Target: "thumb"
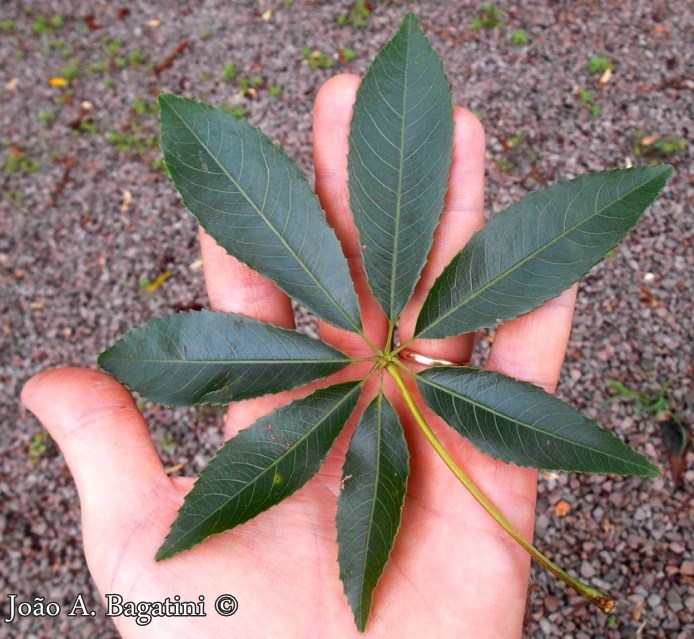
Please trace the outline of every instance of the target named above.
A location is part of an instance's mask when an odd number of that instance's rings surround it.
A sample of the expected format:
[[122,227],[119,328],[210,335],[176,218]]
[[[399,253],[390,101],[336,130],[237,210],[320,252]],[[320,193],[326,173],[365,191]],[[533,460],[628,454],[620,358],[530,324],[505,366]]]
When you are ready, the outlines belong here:
[[81,503],[85,545],[88,555],[97,550],[132,534],[133,528],[142,524],[148,513],[158,512],[165,518],[168,508],[153,509],[153,505],[166,506],[164,497],[169,496],[173,510],[180,504],[149,435],[146,425],[129,392],[115,380],[101,372],[76,368],[63,368],[43,372],[31,379],[23,388],[21,399],[26,408],[38,418],[59,446],[75,480]]

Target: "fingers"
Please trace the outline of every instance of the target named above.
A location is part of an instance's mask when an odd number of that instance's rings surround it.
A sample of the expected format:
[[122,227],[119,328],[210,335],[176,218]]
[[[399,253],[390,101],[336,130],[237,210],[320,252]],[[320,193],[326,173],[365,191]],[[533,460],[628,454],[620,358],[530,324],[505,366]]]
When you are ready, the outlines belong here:
[[[109,376],[97,371],[73,368],[49,370],[34,377],[24,387],[21,398],[23,403],[41,422],[59,446],[75,480],[81,503],[86,545],[101,545],[101,553],[113,555],[114,547],[108,548],[108,539],[116,540],[120,530],[125,536],[132,528],[134,518],[145,518],[154,503],[160,503],[170,484],[142,417],[128,391]],[[93,556],[93,547],[87,549]]]
[[[341,75],[333,78],[324,84],[317,96],[314,111],[314,141],[316,189],[329,221],[340,239],[353,276],[364,314],[364,321],[368,336],[376,343],[381,343],[386,327],[385,319],[369,290],[362,262],[358,236],[349,205],[347,162],[349,128],[359,80],[357,76]],[[435,236],[434,246],[412,300],[403,313],[400,323],[401,338],[404,342],[412,337],[417,316],[429,289],[444,267],[483,223],[484,173],[484,132],[477,118],[468,111],[457,109],[455,115],[456,125],[454,141],[454,154],[445,210]],[[412,345],[432,357],[468,359],[472,348],[472,335],[442,340],[430,340]],[[321,334],[326,339],[349,343],[350,337],[333,327],[321,325]],[[355,347],[358,348],[359,337],[354,336]]]
[[[411,301],[404,311],[400,323],[401,342],[405,344],[413,335],[416,321],[427,294],[436,279],[451,260],[465,245],[473,234],[484,225],[484,165],[485,135],[481,123],[471,112],[458,107],[455,112],[455,124],[453,156],[447,196],[440,224],[435,235],[433,248]],[[430,357],[459,362],[469,361],[474,343],[474,335],[465,335],[441,340],[418,340],[411,345],[412,350]]]
[[576,284],[558,297],[551,300],[541,307],[499,327],[493,342],[487,364],[487,368],[533,383],[552,393],[556,389],[571,331],[577,288]]
[[[442,270],[484,223],[484,131],[478,119],[468,111],[458,108],[455,113],[454,151],[445,209],[435,236],[434,245],[412,299],[403,313],[400,323],[401,342],[406,342],[412,337],[416,320],[427,293]],[[335,77],[324,84],[317,96],[314,112],[314,137],[316,188],[329,220],[341,241],[356,283],[363,309],[376,308],[376,304],[369,292],[362,264],[358,237],[349,206],[347,163],[349,125],[359,80],[356,76],[344,75]],[[498,328],[487,367],[533,382],[551,390],[556,386],[570,332],[576,291],[575,287],[533,312]],[[472,335],[439,340],[419,340],[412,344],[412,349],[433,358],[461,361],[469,359],[473,345]],[[322,327],[325,332],[338,331],[331,327]]]
[[229,255],[206,233],[200,228],[200,239],[206,286],[212,308],[220,311],[241,313],[259,320],[287,328],[294,328],[294,316],[289,298],[269,279],[257,273],[244,264]]
[[[365,331],[374,343],[383,343],[387,326],[384,315],[370,292],[363,267],[358,235],[349,204],[347,164],[348,138],[353,106],[360,80],[356,75],[345,75],[334,76],[323,85],[316,96],[313,120],[313,136],[315,179],[315,188],[329,223],[335,230],[347,260],[361,306]],[[363,343],[359,336],[320,322],[321,338],[334,343],[338,341],[345,352],[358,356]],[[361,354],[369,355],[370,351]]]

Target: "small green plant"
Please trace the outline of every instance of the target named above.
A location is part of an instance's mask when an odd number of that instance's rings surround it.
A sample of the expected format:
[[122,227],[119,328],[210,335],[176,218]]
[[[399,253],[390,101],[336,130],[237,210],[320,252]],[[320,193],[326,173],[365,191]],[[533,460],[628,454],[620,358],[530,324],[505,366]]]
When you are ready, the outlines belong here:
[[170,454],[174,452],[176,448],[177,444],[176,439],[171,432],[166,432],[163,436],[161,440],[161,445],[162,449],[166,454]]
[[343,48],[339,53],[339,58],[344,62],[353,62],[356,58],[356,52],[351,48]]
[[513,164],[507,157],[502,157],[497,161],[497,165],[500,171],[505,174],[509,174],[513,172],[514,168],[515,168]]
[[229,105],[223,105],[220,109],[221,112],[226,113],[236,118],[245,118],[247,114],[246,108],[242,105],[237,105],[233,106]]
[[104,45],[106,49],[107,55],[112,58],[116,56],[119,51],[120,51],[124,44],[124,39],[118,38],[112,39],[105,35],[101,40]]
[[510,37],[511,43],[517,46],[521,46],[529,43],[530,39],[528,32],[524,29],[516,29],[511,33]]
[[80,69],[80,60],[76,59],[71,60],[69,64],[62,69],[61,74],[65,79],[69,81],[73,81],[79,77]]
[[158,140],[153,130],[155,118],[159,112],[159,108],[156,102],[145,97],[139,96],[135,100],[132,106],[132,113],[138,117],[130,118],[127,125],[121,130],[110,130],[106,136],[107,142],[123,153],[143,155],[158,147]]
[[271,97],[276,98],[280,97],[281,96],[283,91],[283,87],[280,85],[270,85],[268,89],[268,92]]
[[41,110],[38,115],[38,121],[44,126],[48,127],[52,125],[55,121],[55,116],[52,112],[45,110]]
[[687,140],[682,137],[674,135],[663,137],[657,134],[647,135],[642,131],[638,131],[637,138],[632,146],[635,157],[668,158],[685,152],[688,146]]
[[682,153],[687,150],[688,142],[684,138],[677,136],[669,136],[657,140],[652,146],[656,154],[665,158]]
[[308,47],[302,48],[302,55],[307,65],[312,69],[330,69],[334,64],[334,59],[328,55],[318,50],[313,50]]
[[49,16],[40,16],[33,22],[33,32],[39,35],[48,35],[52,34],[63,25],[63,18],[60,16],[47,17]]
[[476,31],[483,30],[491,30],[503,27],[503,22],[500,11],[493,4],[489,3],[484,5],[483,5],[480,16],[474,19],[471,24],[471,28]]
[[357,28],[361,28],[365,27],[372,12],[372,6],[370,0],[356,0],[345,14],[338,16],[337,21],[339,26],[351,26]]
[[506,144],[510,148],[518,148],[523,142],[525,137],[523,133],[517,133],[512,136],[508,139]]
[[107,141],[122,153],[131,154],[143,155],[149,150],[156,149],[158,145],[158,141],[157,137],[137,128],[134,130],[119,131],[113,130],[107,134]]
[[84,118],[80,120],[80,121],[76,129],[73,130],[73,135],[78,135],[84,133],[92,135],[97,135],[99,131],[97,123],[92,120],[88,118]]
[[584,88],[580,88],[577,93],[577,96],[581,107],[589,111],[592,115],[597,117],[602,114],[602,107],[595,102],[595,96],[591,90]]
[[31,174],[41,171],[42,164],[36,159],[29,156],[19,148],[12,146],[8,155],[5,160],[4,167],[6,174],[13,174],[20,173]]
[[41,430],[33,436],[29,442],[28,451],[28,455],[31,462],[34,465],[38,464],[41,459],[45,456],[49,449],[51,441],[49,433],[45,430]]
[[128,57],[128,66],[140,66],[146,64],[147,60],[147,56],[140,50],[134,50]]
[[611,63],[610,59],[603,55],[590,57],[587,63],[588,71],[592,74],[601,74],[611,68]]
[[141,97],[138,97],[133,104],[132,108],[134,113],[140,116],[157,116],[159,109],[156,101]]
[[232,64],[228,64],[223,67],[222,72],[222,81],[229,82],[237,77],[237,67]]
[[153,159],[150,165],[151,165],[152,169],[158,172],[162,173],[168,178],[170,177],[166,165],[162,157],[158,157]]
[[656,416],[665,411],[670,412],[670,406],[668,398],[669,382],[665,382],[661,387],[657,396],[653,398],[646,394],[631,389],[616,379],[610,379],[609,384],[616,396],[607,401],[611,402],[626,398],[634,401],[638,411],[644,411],[652,414]]
[[[510,320],[539,307],[589,272],[634,226],[665,185],[672,171],[668,165],[597,172],[535,192],[492,218],[449,263],[428,292],[411,338],[399,344],[396,329],[427,261],[446,196],[453,149],[453,108],[449,80],[414,15],[408,14],[396,35],[374,59],[360,86],[354,106],[349,139],[349,198],[368,284],[385,318],[384,335],[374,342],[366,331],[347,260],[307,181],[287,156],[255,127],[208,105],[172,95],[160,95],[162,147],[170,176],[191,213],[220,246],[326,322],[354,334],[369,355],[353,358],[326,342],[238,314],[204,311],[177,313],[129,331],[99,357],[99,364],[148,399],[170,405],[225,404],[297,388],[342,370],[349,381],[321,388],[269,413],[225,443],[191,489],[155,559],[163,560],[243,523],[292,495],[316,474],[352,414],[358,422],[344,462],[336,519],[340,576],[358,629],[365,629],[377,583],[388,560],[398,531],[409,478],[409,452],[401,420],[411,422],[458,480],[514,540],[538,562],[605,611],[611,611],[615,602],[602,592],[569,576],[526,540],[478,488],[444,446],[422,411],[424,404],[481,451],[508,463],[545,469],[657,476],[659,468],[588,418],[538,387],[492,371],[444,362],[417,373],[407,355],[414,340],[452,337]],[[397,410],[386,397],[385,385],[401,395]],[[361,394],[368,406],[355,415]]]
[[8,19],[2,19],[0,22],[0,34],[7,35],[11,34],[16,33],[17,27],[15,21]]

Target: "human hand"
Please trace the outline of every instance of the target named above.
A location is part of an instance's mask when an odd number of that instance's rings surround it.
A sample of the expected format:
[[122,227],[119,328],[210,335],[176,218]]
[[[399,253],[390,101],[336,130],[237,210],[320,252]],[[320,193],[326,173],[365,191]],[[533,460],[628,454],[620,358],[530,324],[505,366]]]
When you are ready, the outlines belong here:
[[[102,595],[116,592],[126,601],[151,602],[180,597],[180,601],[205,601],[206,617],[154,618],[148,626],[138,626],[133,618],[117,617],[113,620],[124,637],[214,636],[267,637],[358,637],[338,576],[335,512],[343,460],[351,432],[347,427],[318,475],[293,496],[249,522],[158,564],[153,559],[194,480],[166,476],[142,417],[127,390],[104,373],[80,369],[59,369],[39,374],[26,385],[21,398],[57,441],[75,478],[81,501],[85,550],[89,567]],[[469,495],[447,469],[404,410],[400,411],[411,454],[411,471],[401,527],[392,555],[377,590],[365,636],[512,638],[521,635],[529,573],[529,557]],[[353,76],[338,76],[328,81],[317,95],[314,116],[314,141],[317,193],[348,258],[362,308],[365,332],[374,343],[382,343],[388,325],[368,290],[361,264],[358,240],[349,211],[346,172],[347,135],[358,79]],[[399,324],[403,342],[411,336],[418,311],[434,278],[483,223],[484,135],[478,120],[471,113],[457,109],[453,166],[445,210],[424,275]],[[533,312],[498,328],[486,366],[553,391],[563,362],[573,311],[576,287]],[[294,327],[290,302],[273,284],[234,260],[202,233],[201,238],[207,287],[212,304],[218,310],[239,312],[280,326]],[[477,451],[428,411],[426,416],[449,451],[517,529],[529,539],[532,535],[535,512],[536,472],[493,460]],[[227,438],[276,407],[306,393],[306,388],[231,405],[227,418]],[[413,351],[458,363],[470,359],[474,335],[412,344]],[[321,323],[320,336],[351,356],[373,355],[359,336]],[[233,617],[219,616],[212,604],[223,593],[233,594],[240,603]],[[331,378],[331,382],[352,377],[352,367]],[[396,407],[398,394],[386,388]]]

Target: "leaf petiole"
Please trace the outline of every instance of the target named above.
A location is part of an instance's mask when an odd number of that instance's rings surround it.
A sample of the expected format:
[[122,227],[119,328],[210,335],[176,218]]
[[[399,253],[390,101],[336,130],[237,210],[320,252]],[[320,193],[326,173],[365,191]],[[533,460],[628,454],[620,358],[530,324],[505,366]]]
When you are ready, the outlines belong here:
[[460,467],[448,452],[431,428],[418,406],[404,380],[400,368],[410,372],[405,366],[396,360],[391,360],[385,367],[402,393],[404,399],[409,410],[423,434],[444,462],[461,483],[496,522],[522,547],[542,566],[604,612],[608,613],[613,610],[615,603],[613,599],[598,589],[590,586],[573,577],[553,562],[522,535],[506,518]]

